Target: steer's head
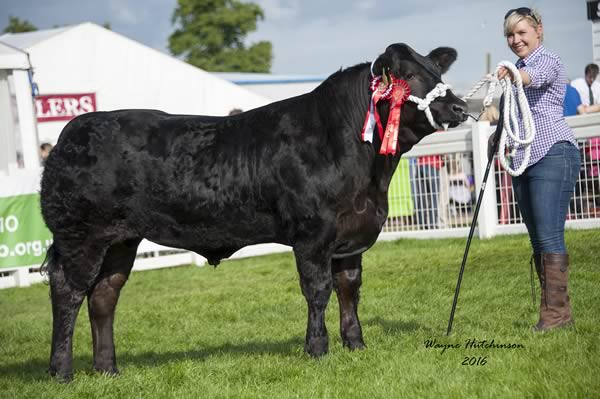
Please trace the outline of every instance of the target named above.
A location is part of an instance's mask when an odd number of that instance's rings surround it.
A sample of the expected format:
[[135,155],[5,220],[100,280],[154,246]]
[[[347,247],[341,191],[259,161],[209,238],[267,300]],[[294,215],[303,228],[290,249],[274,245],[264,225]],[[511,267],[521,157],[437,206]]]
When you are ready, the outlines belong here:
[[[419,54],[406,44],[400,43],[388,46],[384,53],[377,58],[373,65],[373,74],[380,75],[387,73],[392,74],[395,78],[405,80],[411,88],[411,95],[423,99],[435,88],[438,83],[442,83],[441,75],[446,72],[457,57],[457,51],[448,47],[440,47],[430,52],[426,57]],[[436,98],[430,105],[433,118],[436,124],[440,126],[447,124],[453,127],[466,120],[467,104],[455,96],[451,91],[447,90],[445,96]],[[407,101],[402,109],[402,125],[411,128],[418,137],[417,141],[436,130],[428,121],[424,112],[417,109],[417,103]]]

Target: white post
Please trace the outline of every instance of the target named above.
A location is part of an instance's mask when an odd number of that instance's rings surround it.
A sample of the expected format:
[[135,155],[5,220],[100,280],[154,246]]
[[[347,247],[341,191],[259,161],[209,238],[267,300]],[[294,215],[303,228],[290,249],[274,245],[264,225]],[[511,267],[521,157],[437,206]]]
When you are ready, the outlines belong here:
[[18,268],[15,274],[15,278],[16,286],[19,287],[27,287],[31,285],[31,283],[29,277],[29,268],[27,267],[22,267]]
[[196,266],[204,266],[206,262],[206,259],[200,255],[194,252],[190,252],[191,256],[191,263]]
[[10,169],[15,167],[17,162],[16,158],[16,154],[13,113],[8,78],[10,75],[11,70],[0,70],[0,172],[8,173]]
[[40,167],[40,158],[36,116],[34,109],[34,104],[28,70],[14,70],[13,73],[17,106],[22,147],[24,164],[25,168],[30,169],[36,169]]
[[[486,187],[480,208],[478,220],[478,227],[479,238],[484,239],[493,237],[497,223],[496,185],[493,164],[486,185]],[[489,122],[485,121],[483,122],[478,122],[472,125],[473,160],[477,195],[479,195],[488,161],[487,156],[487,148],[488,138],[494,131],[490,126]]]

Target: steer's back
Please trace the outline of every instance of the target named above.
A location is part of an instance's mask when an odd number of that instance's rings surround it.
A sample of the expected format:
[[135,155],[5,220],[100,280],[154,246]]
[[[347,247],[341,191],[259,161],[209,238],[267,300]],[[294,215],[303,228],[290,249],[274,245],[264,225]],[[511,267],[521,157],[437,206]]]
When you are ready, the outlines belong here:
[[[220,242],[210,243],[210,237],[224,232],[220,230],[231,222],[249,219],[247,229],[257,228],[256,238],[266,240],[276,227],[273,217],[268,211],[271,180],[267,172],[259,166],[257,148],[262,152],[269,150],[257,135],[241,137],[234,118],[208,117],[173,115],[151,110],[124,110],[120,111],[91,113],[78,117],[66,126],[47,161],[42,181],[42,211],[49,228],[56,236],[82,234],[87,230],[102,230],[110,238],[144,237],[169,245],[191,248],[198,244],[198,236],[203,236],[206,248],[223,246]],[[248,245],[239,241],[238,246]]]

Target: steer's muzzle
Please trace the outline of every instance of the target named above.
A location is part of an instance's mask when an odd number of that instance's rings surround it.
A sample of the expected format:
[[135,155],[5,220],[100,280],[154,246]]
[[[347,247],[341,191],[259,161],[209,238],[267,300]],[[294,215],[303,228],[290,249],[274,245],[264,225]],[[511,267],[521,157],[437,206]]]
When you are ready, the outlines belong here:
[[457,97],[450,91],[442,98],[437,99],[431,103],[431,109],[436,123],[441,126],[447,124],[451,127],[456,127],[467,119],[466,113],[468,109],[466,102]]
[[458,116],[461,120],[463,123],[467,118],[467,106],[465,103],[464,105],[460,104],[453,104],[452,106],[452,110],[454,114]]
[[467,104],[463,101],[459,99],[460,102],[456,102],[451,105],[452,121],[450,124],[451,127],[456,127],[461,123],[466,121],[468,117],[468,112],[467,114],[468,109]]

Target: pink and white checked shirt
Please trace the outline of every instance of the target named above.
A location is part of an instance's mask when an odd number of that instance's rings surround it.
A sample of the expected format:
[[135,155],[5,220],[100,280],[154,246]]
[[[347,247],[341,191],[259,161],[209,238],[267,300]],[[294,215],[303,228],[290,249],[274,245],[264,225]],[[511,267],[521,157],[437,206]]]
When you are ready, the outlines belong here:
[[[554,143],[561,141],[568,141],[578,146],[572,131],[566,122],[563,115],[563,103],[565,96],[567,82],[564,67],[559,56],[547,50],[541,45],[523,59],[519,59],[515,65],[519,69],[526,71],[531,78],[531,83],[523,88],[531,109],[536,130],[536,135],[531,146],[531,155],[527,167],[536,163],[545,156]],[[524,155],[524,149],[520,148],[517,152],[513,161],[513,167],[521,165]],[[521,138],[524,138],[525,131],[522,119],[519,114],[519,129]],[[509,144],[512,146],[513,142],[509,137]],[[516,95],[516,87],[512,87],[515,95]]]

